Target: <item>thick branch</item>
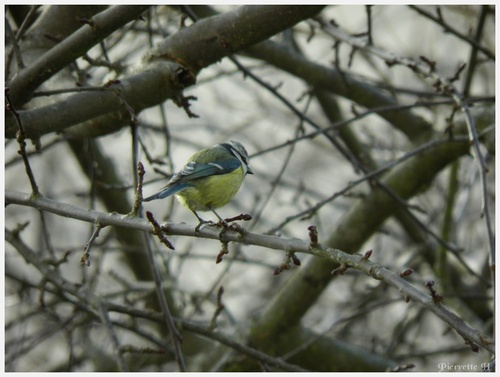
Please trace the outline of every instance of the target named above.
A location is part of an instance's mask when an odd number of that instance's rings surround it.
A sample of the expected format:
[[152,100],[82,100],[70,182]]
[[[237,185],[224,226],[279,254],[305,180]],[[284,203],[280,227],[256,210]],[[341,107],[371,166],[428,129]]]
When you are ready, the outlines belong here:
[[81,56],[91,48],[108,36],[114,31],[131,21],[137,19],[149,6],[114,6],[96,15],[77,31],[50,50],[41,56],[31,65],[17,74],[7,85],[10,89],[12,101],[18,106],[29,101],[34,90],[44,82],[69,64]]
[[[136,113],[144,109],[161,103],[168,99],[178,98],[179,90],[195,83],[195,75],[200,69],[209,65],[236,51],[247,48],[293,25],[318,13],[324,6],[244,6],[233,11],[195,23],[191,27],[182,29],[177,33],[166,39],[150,57],[155,63],[146,65],[146,72],[123,79],[120,84],[110,86],[121,91],[121,95]],[[67,100],[37,109],[21,112],[21,117],[28,137],[33,138],[51,132],[64,130],[73,125],[94,120],[72,131],[73,136],[96,136],[113,132],[129,122],[120,97],[115,93],[106,91],[100,92],[92,91],[71,96]],[[6,118],[6,137],[14,138],[16,129],[12,118]],[[11,97],[16,98],[18,81],[17,77],[11,84]],[[188,69],[183,69],[173,61],[181,64]],[[71,40],[78,32],[66,39]],[[104,129],[101,124],[110,124]]]
[[296,23],[314,16],[320,12],[324,7],[319,5],[309,6],[283,5],[270,6],[266,5],[251,5],[239,7],[233,11],[200,20],[189,27],[182,29],[177,33],[166,39],[150,57],[154,59],[160,58],[174,61],[196,72],[220,60],[224,57],[251,46],[295,25]]
[[[35,138],[51,132],[60,132],[71,126],[108,114],[114,114],[115,122],[109,122],[111,129],[102,129],[101,125],[90,122],[84,125],[85,130],[74,130],[73,135],[77,133],[81,136],[89,137],[92,133],[100,135],[116,131],[124,125],[130,123],[131,117],[125,106],[124,102],[137,113],[145,108],[154,106],[170,98],[175,98],[185,86],[191,84],[192,80],[186,80],[185,71],[175,63],[167,62],[155,62],[142,68],[141,72],[135,74],[105,88],[75,94],[64,100],[39,108],[19,112],[22,123],[28,138]],[[6,123],[6,138],[15,138],[16,130],[15,119],[7,116]]]

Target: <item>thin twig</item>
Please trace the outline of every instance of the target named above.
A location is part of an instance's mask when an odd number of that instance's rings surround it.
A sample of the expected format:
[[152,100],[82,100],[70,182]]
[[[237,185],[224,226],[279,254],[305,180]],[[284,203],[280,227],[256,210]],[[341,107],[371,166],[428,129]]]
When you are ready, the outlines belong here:
[[145,234],[146,249],[154,279],[157,294],[162,310],[163,318],[171,335],[176,361],[179,367],[182,372],[187,370],[183,354],[181,348],[182,338],[175,324],[164,293],[162,280],[157,262],[152,248],[150,236],[146,233]]
[[365,5],[365,7],[367,15],[367,29],[368,43],[371,45],[375,44],[373,42],[372,23],[372,9],[373,5]]
[[26,151],[26,139],[24,129],[20,117],[13,104],[10,98],[9,94],[9,90],[7,87],[5,91],[5,96],[7,103],[7,110],[11,112],[15,118],[19,129],[17,135],[17,140],[20,147],[19,154],[21,154],[25,167],[32,189],[32,195],[37,196],[41,195],[32,170],[29,161]]
[[[182,338],[173,320],[163,289],[163,285],[158,265],[152,248],[150,236],[146,233],[144,233],[147,252],[156,288],[157,294],[164,319],[171,336],[176,360],[180,371],[186,371],[186,366],[183,354],[181,348]],[[137,165],[137,171],[135,175],[136,185],[137,186],[134,205],[132,212],[135,216],[138,212],[142,218],[142,192],[143,180],[145,173],[145,169],[141,162],[137,162],[138,156],[138,151],[139,141],[136,124],[132,121],[133,147],[133,155],[134,169]],[[153,215],[147,211],[148,220],[153,224],[154,232],[163,244],[173,250],[174,247],[162,232],[159,224],[154,219]]]
[[[296,143],[292,143],[284,159],[281,167],[276,175],[275,179],[271,183],[271,188],[268,193],[264,196],[265,198],[259,209],[256,212],[253,223],[250,226],[249,230],[253,229],[259,221],[267,205],[270,201],[280,182],[287,168],[290,161],[295,150]],[[295,134],[293,140],[296,140],[299,135],[304,134],[303,121],[301,118],[296,128]],[[304,114],[309,107],[312,100],[312,96],[309,96],[305,107]]]
[[162,243],[170,249],[175,251],[175,248],[171,242],[169,241],[164,233],[162,226],[155,220],[154,216],[151,211],[146,211],[146,216],[148,220],[152,225],[154,230],[154,235],[156,235],[160,241]]
[[[310,218],[322,207],[328,203],[345,194],[360,184],[376,177],[400,164],[406,160],[419,154],[424,151],[439,145],[449,143],[449,139],[443,139],[439,140],[434,140],[422,145],[387,164],[367,173],[357,180],[349,181],[345,188],[336,192],[329,197],[322,200],[310,207],[302,211],[288,217],[279,224],[265,233],[272,234],[283,228],[287,224],[297,219],[306,219]],[[455,141],[463,141],[463,138]]]
[[495,239],[490,213],[490,209],[488,187],[487,177],[488,169],[484,158],[481,152],[477,131],[475,125],[475,121],[471,114],[467,104],[462,102],[462,108],[466,118],[466,122],[468,129],[474,152],[474,155],[479,165],[479,170],[481,178],[482,188],[483,192],[482,193],[483,207],[482,214],[485,218],[488,236],[490,252],[490,267],[492,271],[492,277],[494,277],[495,259]]
[[[463,88],[463,93],[465,97],[469,97],[470,88],[472,81],[472,79],[477,67],[478,55],[478,48],[474,45],[472,45],[470,55],[469,62],[467,66],[467,72]],[[484,30],[485,25],[486,17],[488,13],[488,5],[482,5],[481,12],[476,29],[474,40],[479,44],[481,40]]]
[[223,286],[220,286],[217,295],[216,305],[216,309],[213,315],[209,325],[208,329],[212,331],[217,327],[217,319],[220,314],[225,308],[224,304],[222,302],[222,298],[224,291],[224,290]]
[[[7,18],[5,20],[5,28],[7,35],[10,40],[12,44],[12,50],[15,57],[16,57],[18,71],[25,67],[22,57],[20,46],[18,45],[18,41],[14,35],[13,31]],[[8,69],[8,67],[5,68]]]
[[489,58],[495,60],[495,53],[491,51],[485,47],[479,44],[477,41],[454,28],[443,20],[442,17],[436,16],[429,12],[421,8],[414,5],[409,5],[409,7],[417,12],[423,16],[435,22],[440,25],[448,32],[454,35],[468,43],[482,52]]
[[120,345],[113,325],[110,320],[107,308],[105,303],[101,301],[98,306],[99,308],[99,312],[101,320],[107,331],[114,353],[117,364],[121,372],[129,372],[127,365],[124,360],[122,352],[120,350]]
[[98,221],[94,230],[91,236],[89,241],[87,243],[84,248],[84,253],[82,257],[81,258],[80,263],[84,264],[88,267],[89,267],[91,263],[90,258],[90,250],[95,240],[99,235],[100,231],[103,227]]
[[27,29],[31,24],[34,19],[37,15],[37,10],[41,5],[33,5],[30,9],[28,13],[24,19],[16,34],[15,38],[12,42],[13,48],[8,54],[5,66],[5,78],[10,80],[10,72],[11,62],[15,52],[17,56],[16,47],[14,47],[24,34]]

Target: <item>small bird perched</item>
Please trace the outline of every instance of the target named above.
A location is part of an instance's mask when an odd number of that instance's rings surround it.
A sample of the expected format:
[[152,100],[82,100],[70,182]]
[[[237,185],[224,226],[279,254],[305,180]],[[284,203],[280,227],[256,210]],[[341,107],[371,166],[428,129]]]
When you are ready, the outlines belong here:
[[199,151],[191,157],[181,171],[172,176],[168,183],[156,194],[142,200],[146,202],[157,199],[162,199],[174,194],[182,204],[193,212],[200,222],[196,229],[202,224],[207,222],[198,215],[196,211],[212,211],[224,225],[224,220],[218,215],[215,209],[225,206],[235,195],[239,189],[246,174],[254,174],[248,163],[248,153],[242,144],[236,141],[229,141]]

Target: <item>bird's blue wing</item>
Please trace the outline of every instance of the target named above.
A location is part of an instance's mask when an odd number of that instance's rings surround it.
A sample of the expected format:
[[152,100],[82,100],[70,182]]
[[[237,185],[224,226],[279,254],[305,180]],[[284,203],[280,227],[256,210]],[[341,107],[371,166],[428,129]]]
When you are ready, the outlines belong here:
[[234,158],[226,160],[208,163],[199,163],[192,161],[186,164],[181,171],[173,176],[165,187],[156,194],[146,198],[142,201],[149,201],[157,199],[161,199],[177,193],[193,185],[189,181],[214,175],[228,174],[240,167],[240,163],[238,159]]
[[235,158],[233,158],[228,160],[205,163],[190,162],[184,166],[180,173],[176,174],[169,183],[180,182],[185,182],[196,179],[210,176],[215,175],[227,174],[235,170],[240,166],[240,162]]

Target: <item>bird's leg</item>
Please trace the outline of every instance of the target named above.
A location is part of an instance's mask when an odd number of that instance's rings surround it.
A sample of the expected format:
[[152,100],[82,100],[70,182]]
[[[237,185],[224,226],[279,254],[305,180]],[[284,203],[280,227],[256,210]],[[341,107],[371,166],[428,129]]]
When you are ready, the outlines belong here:
[[195,228],[195,234],[197,234],[201,227],[202,226],[205,224],[213,225],[215,224],[211,221],[208,221],[203,219],[198,215],[196,211],[192,210],[192,211],[199,221],[199,223]]
[[219,224],[223,226],[227,225],[226,221],[214,210],[212,208],[211,210],[216,216],[219,220]]

